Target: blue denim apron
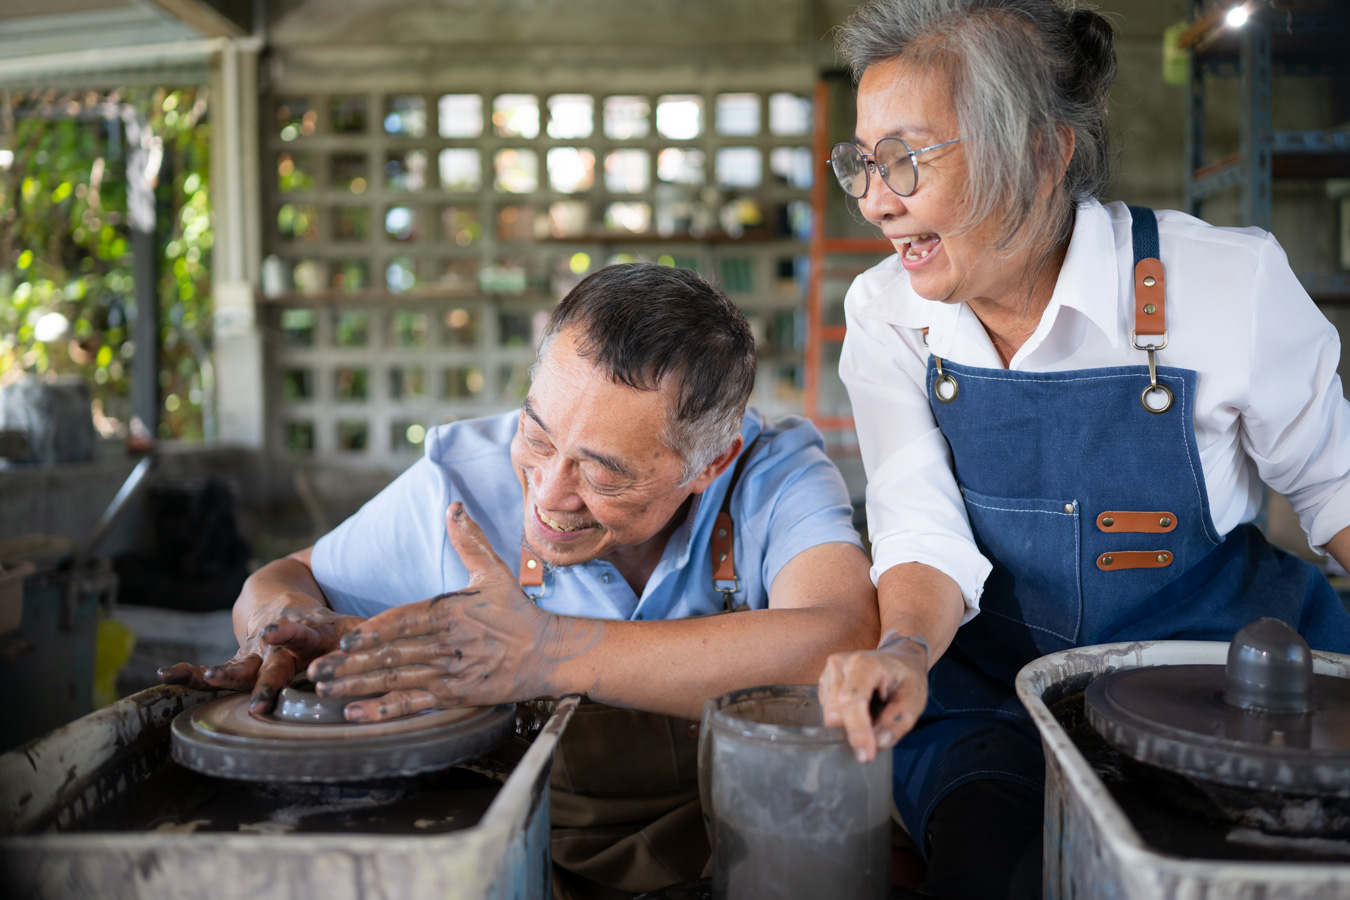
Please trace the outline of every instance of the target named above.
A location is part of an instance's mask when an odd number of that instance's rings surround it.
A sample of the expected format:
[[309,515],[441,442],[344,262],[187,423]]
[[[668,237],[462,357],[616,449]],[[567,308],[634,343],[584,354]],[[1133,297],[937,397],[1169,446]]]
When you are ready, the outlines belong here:
[[[1350,616],[1324,576],[1314,566],[1269,546],[1259,531],[1248,523],[1221,537],[1212,522],[1193,426],[1196,371],[1157,366],[1156,382],[1171,391],[1172,406],[1160,414],[1146,409],[1140,395],[1152,385],[1148,365],[1043,373],[967,367],[929,357],[927,380],[931,407],[953,454],[954,469],[979,551],[993,564],[976,618],[959,629],[952,645],[931,671],[929,704],[918,726],[894,749],[894,793],[899,812],[926,853],[926,824],[935,804],[951,790],[976,778],[996,778],[1042,790],[1045,769],[1040,740],[1012,686],[1020,667],[1045,654],[1078,646],[1142,639],[1230,640],[1237,629],[1261,615],[1276,617],[1298,629],[1314,648],[1350,653]],[[1135,260],[1158,257],[1157,222],[1151,210],[1132,207]]]

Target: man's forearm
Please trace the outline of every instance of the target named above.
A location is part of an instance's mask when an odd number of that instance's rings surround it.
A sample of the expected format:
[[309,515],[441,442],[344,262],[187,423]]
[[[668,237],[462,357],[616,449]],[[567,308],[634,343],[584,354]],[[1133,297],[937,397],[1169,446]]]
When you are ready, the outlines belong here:
[[558,619],[557,663],[547,681],[553,694],[582,693],[601,703],[697,719],[707,698],[738,688],[777,683],[814,683],[830,653],[876,645],[875,621],[845,611],[823,608],[792,608],[763,610],[668,621],[635,622],[568,618]]

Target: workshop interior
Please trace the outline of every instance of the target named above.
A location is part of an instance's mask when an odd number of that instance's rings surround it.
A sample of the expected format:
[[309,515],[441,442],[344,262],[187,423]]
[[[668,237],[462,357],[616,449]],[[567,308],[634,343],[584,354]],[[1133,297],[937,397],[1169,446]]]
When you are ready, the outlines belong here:
[[[752,337],[755,372],[748,402],[763,419],[813,426],[864,554],[898,526],[875,519],[877,408],[857,404],[859,314],[852,298],[879,263],[922,282],[921,260],[872,210],[922,208],[929,148],[886,163],[837,34],[861,4],[848,0],[4,0],[0,15],[0,895],[48,898],[843,898],[936,897],[938,825],[920,830],[897,809],[889,745],[864,765],[811,684],[727,683],[671,738],[706,863],[650,882],[560,874],[557,823],[578,813],[558,785],[578,756],[558,753],[592,701],[544,694],[358,722],[301,668],[261,715],[249,690],[166,682],[165,666],[220,666],[241,652],[236,604],[254,572],[307,549],[373,511],[450,429],[520,410],[558,352],[549,322],[560,302],[608,267],[650,264],[698,273],[732,301]],[[1040,643],[1000,678],[1044,764],[1037,897],[1350,897],[1350,656],[1256,604],[1218,640],[1143,640],[1124,627],[1106,641]],[[1350,13],[1345,0],[1097,0],[1114,33],[1115,75],[1105,104],[1110,166],[1099,199],[1157,211],[1165,264],[1172,209],[1220,227],[1273,233],[1293,278],[1343,344],[1350,328]],[[1135,505],[1160,521],[1121,536],[1109,513],[1070,501],[1065,510],[1093,539],[1064,552],[1083,584],[1121,564],[1163,573],[1190,539],[1186,508]],[[1121,334],[1149,428],[1206,401],[1185,393],[1182,352],[1209,337],[1150,330],[1121,316]],[[1346,603],[1350,574],[1309,537],[1305,500],[1259,484],[1244,521]],[[946,416],[980,391],[979,375],[941,354],[925,328],[907,341],[931,367],[934,413],[964,479],[971,465]],[[614,737],[613,754],[655,754],[647,739]],[[864,199],[849,188],[842,146],[854,146]],[[757,483],[753,467],[725,469],[730,485]],[[1168,323],[1196,322],[1173,292]]]

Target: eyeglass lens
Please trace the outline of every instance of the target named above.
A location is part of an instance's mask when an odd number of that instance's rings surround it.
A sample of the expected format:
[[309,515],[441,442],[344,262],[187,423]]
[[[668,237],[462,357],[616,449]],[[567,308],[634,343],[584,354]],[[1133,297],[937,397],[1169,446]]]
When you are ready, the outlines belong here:
[[[873,155],[877,172],[888,187],[900,196],[907,196],[913,193],[917,186],[917,174],[911,158],[911,148],[900,138],[885,138],[876,145]],[[850,143],[840,143],[833,148],[831,156],[832,167],[842,188],[849,196],[860,198],[866,194],[869,180],[868,164],[860,148]]]

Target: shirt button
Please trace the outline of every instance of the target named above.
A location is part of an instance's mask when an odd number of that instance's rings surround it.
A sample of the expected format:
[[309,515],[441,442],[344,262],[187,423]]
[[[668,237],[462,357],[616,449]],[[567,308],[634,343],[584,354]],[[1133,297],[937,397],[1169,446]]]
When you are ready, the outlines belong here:
[[609,573],[604,573],[601,577],[602,582],[607,584],[611,581]]
[[700,727],[700,723],[696,722],[691,722],[687,727],[687,733],[690,738],[698,738]]

